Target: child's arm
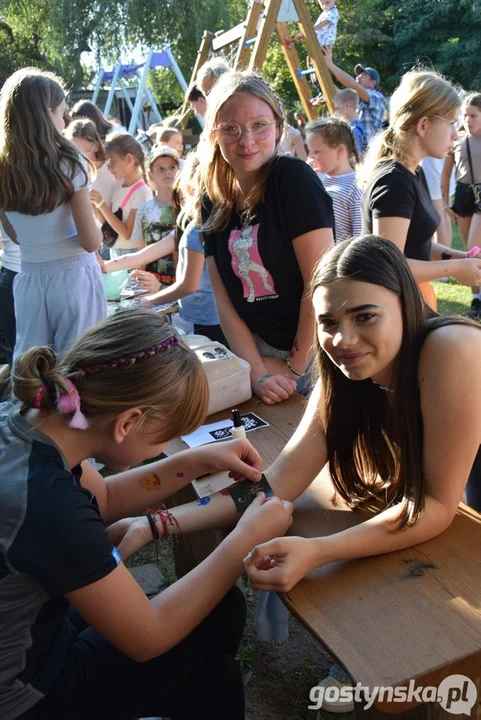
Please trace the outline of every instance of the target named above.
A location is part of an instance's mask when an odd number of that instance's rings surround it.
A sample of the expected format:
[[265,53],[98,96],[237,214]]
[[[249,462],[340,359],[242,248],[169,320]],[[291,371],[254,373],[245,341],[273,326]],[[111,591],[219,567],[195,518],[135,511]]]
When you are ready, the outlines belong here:
[[119,219],[112,210],[105,202],[99,192],[91,190],[90,193],[90,197],[92,201],[96,206],[98,211],[101,215],[119,235],[126,239],[130,239],[132,234],[137,210],[136,208],[131,210],[127,219],[126,223]]
[[86,188],[74,192],[70,200],[72,215],[74,220],[78,235],[80,246],[88,252],[95,252],[100,247],[102,239],[100,231],[96,224],[92,210],[89,194],[89,190]]
[[178,278],[174,284],[152,295],[142,297],[139,302],[144,305],[153,306],[177,300],[193,293],[198,289],[205,260],[203,254],[195,250],[187,249],[187,258],[182,277]]
[[330,20],[326,20],[319,22],[319,19],[314,26],[314,30],[318,30],[322,28],[327,27],[331,22]]
[[159,241],[136,252],[111,260],[105,262],[105,271],[109,273],[119,270],[129,268],[138,268],[174,252],[175,246],[174,234],[171,233]]

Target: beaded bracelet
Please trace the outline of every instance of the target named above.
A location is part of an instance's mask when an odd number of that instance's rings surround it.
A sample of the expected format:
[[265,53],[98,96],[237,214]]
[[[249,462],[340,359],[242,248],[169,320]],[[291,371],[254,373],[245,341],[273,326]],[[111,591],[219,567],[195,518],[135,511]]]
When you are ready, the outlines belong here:
[[289,370],[295,375],[300,378],[304,377],[306,374],[306,372],[299,372],[294,368],[292,367],[289,356],[287,357],[285,361],[287,365]]

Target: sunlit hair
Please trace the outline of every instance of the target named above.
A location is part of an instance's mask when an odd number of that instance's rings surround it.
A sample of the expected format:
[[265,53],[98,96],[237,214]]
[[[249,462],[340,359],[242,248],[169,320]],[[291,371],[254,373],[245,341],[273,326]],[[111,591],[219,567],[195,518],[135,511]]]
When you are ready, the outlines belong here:
[[371,140],[367,153],[358,173],[360,185],[366,185],[379,163],[386,161],[396,161],[405,165],[410,161],[410,136],[415,129],[418,121],[425,117],[432,118],[439,117],[448,120],[455,120],[461,103],[459,93],[451,83],[436,72],[428,70],[412,70],[403,76],[390,101],[390,126]]
[[66,98],[61,80],[56,75],[33,68],[25,68],[16,72],[7,79],[0,93],[0,209],[32,215],[38,215],[51,212],[61,204],[69,201],[73,194],[73,179],[77,172],[84,173],[86,186],[88,179],[77,148],[56,129],[50,112],[57,109]]
[[347,103],[351,103],[356,110],[359,103],[359,97],[357,93],[354,89],[350,88],[344,88],[337,91],[335,98],[337,102],[342,104]]
[[77,138],[85,140],[92,143],[97,144],[98,148],[95,152],[95,159],[100,162],[105,162],[105,154],[102,141],[98,133],[96,125],[91,120],[85,119],[79,119],[71,122],[65,130],[64,133],[65,137],[75,142]]
[[184,165],[177,177],[174,186],[183,196],[183,205],[177,217],[177,226],[184,231],[186,227],[191,220],[194,210],[195,197],[198,181],[199,161],[200,163],[198,152],[194,150],[189,153],[184,161]]
[[169,142],[175,135],[182,135],[182,130],[178,128],[174,127],[167,127],[163,126],[157,130],[157,142],[161,144],[165,144]]
[[464,113],[468,107],[471,106],[475,107],[479,110],[481,110],[481,93],[477,92],[471,92],[466,95],[463,99],[462,106]]
[[306,135],[313,134],[319,135],[330,148],[335,148],[342,145],[346,148],[350,165],[354,169],[360,160],[360,157],[353,132],[349,124],[340,118],[332,117],[313,121],[308,124],[305,129]]
[[108,134],[115,129],[115,125],[109,122],[97,106],[92,102],[88,100],[79,100],[70,111],[70,116],[72,120],[82,118],[86,118],[92,120],[96,126],[100,137],[101,137],[103,141]]
[[145,179],[146,175],[145,170],[145,155],[139,142],[130,134],[122,132],[116,132],[110,134],[106,139],[104,147],[107,155],[110,153],[114,153],[123,159],[129,154],[134,158],[135,164],[139,169]]
[[[378,500],[399,503],[399,515],[393,529],[403,529],[416,523],[424,509],[423,428],[417,373],[420,351],[427,333],[439,327],[452,324],[469,325],[481,329],[478,324],[461,317],[440,317],[425,304],[404,256],[395,244],[378,236],[368,235],[343,241],[325,254],[315,269],[311,284],[311,295],[321,286],[329,286],[345,278],[382,287],[398,296],[402,317],[403,328],[400,352],[395,364],[393,383],[395,391],[388,402],[387,392],[370,380],[352,381],[342,373],[320,346],[317,334],[315,340],[317,364],[321,387],[319,414],[326,436],[329,470],[336,492],[353,508],[363,505],[373,505]],[[375,485],[380,477],[383,486]]]
[[166,441],[192,431],[202,423],[207,413],[209,393],[206,375],[194,352],[181,343],[128,365],[113,368],[86,375],[85,369],[137,354],[160,344],[175,332],[170,324],[151,310],[137,308],[119,311],[83,334],[63,359],[59,358],[53,350],[47,347],[35,347],[18,357],[12,375],[12,388],[14,396],[27,408],[33,408],[36,393],[43,384],[47,388],[42,408],[55,413],[54,404],[58,393],[67,391],[66,378],[73,382],[80,396],[82,410],[92,426],[100,425],[133,408],[141,408],[143,425],[165,422],[165,435],[161,441]]
[[[274,154],[260,170],[255,184],[244,200],[243,205],[245,214],[252,212],[262,202],[268,178],[277,159],[277,149],[286,131],[286,121],[282,102],[267,82],[258,74],[246,71],[230,71],[221,76],[209,95],[203,137],[197,148],[199,156],[199,177],[194,204],[194,218],[199,228],[207,232],[211,232],[224,229],[229,221],[232,209],[236,202],[239,189],[235,174],[229,163],[224,159],[217,141],[215,129],[219,112],[223,104],[235,94],[249,94],[265,102],[272,111],[279,137]],[[202,198],[205,191],[214,208],[206,221],[202,223],[201,210]]]
[[216,81],[225,73],[233,69],[231,67],[223,58],[213,58],[202,65],[197,74],[196,79],[196,86],[201,90],[203,94],[202,85],[205,80],[214,80]]

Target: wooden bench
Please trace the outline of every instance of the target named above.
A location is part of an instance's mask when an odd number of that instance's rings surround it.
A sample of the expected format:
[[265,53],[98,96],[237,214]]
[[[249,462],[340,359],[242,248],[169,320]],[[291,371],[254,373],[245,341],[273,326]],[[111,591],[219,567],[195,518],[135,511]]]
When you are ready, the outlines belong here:
[[[441,535],[421,545],[398,552],[346,562],[332,563],[314,571],[281,598],[291,612],[347,670],[354,680],[369,688],[406,686],[414,679],[416,686],[438,686],[443,679],[452,674],[462,674],[478,682],[481,671],[481,516],[466,506],[461,505],[451,527]],[[288,534],[309,537],[330,535],[366,520],[370,513],[332,504],[333,488],[325,469],[295,504],[294,522]],[[260,453],[266,468],[274,461],[299,424],[306,400],[295,395],[287,402],[269,407],[254,399],[240,406],[242,412],[255,412],[269,423],[269,427],[248,433],[248,438]],[[205,531],[180,538],[176,556],[176,567],[180,574],[187,572],[210,553],[221,539],[220,533]],[[393,714],[403,713],[403,717],[453,717],[436,703],[412,709],[417,704],[381,703],[367,712],[356,704],[356,714],[376,718],[385,716],[384,711]],[[172,498],[172,505],[197,499],[198,495],[191,485]],[[180,439],[168,444],[167,455],[187,448]],[[212,422],[231,416],[228,410],[207,419]],[[480,705],[476,705],[470,716],[481,719]]]

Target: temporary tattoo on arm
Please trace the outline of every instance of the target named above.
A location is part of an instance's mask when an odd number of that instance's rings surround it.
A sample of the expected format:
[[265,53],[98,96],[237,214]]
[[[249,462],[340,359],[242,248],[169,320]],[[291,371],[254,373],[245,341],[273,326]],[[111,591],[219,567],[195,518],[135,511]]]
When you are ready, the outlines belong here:
[[243,482],[240,482],[231,488],[227,489],[227,493],[231,496],[238,512],[244,512],[247,507],[251,504],[261,490],[269,497],[274,494],[272,489],[269,484],[267,478],[262,473],[261,480],[257,483],[247,480]]
[[176,477],[185,477],[184,473],[182,472],[177,472],[176,475]]
[[199,500],[197,503],[198,506],[204,506],[208,505],[211,501],[211,498],[209,497],[205,497],[200,499]]
[[293,346],[290,352],[290,357],[293,358],[296,352],[299,352],[299,344],[297,336],[294,340]]
[[159,476],[155,473],[151,473],[141,477],[139,483],[144,489],[149,490],[158,490],[161,486],[161,481]]
[[266,374],[262,376],[261,376],[258,381],[257,381],[259,385],[263,385],[268,379],[272,377],[272,375],[270,374]]

